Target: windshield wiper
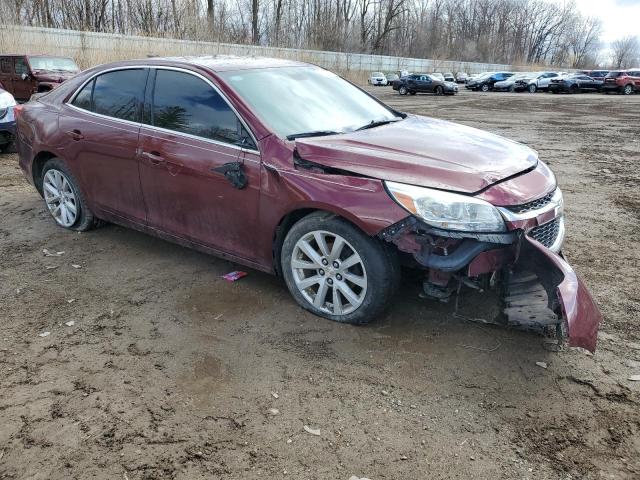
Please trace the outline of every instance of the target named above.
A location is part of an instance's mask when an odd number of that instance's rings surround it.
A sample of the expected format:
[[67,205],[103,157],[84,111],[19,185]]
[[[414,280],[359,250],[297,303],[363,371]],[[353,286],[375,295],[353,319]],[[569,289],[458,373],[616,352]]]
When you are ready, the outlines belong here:
[[321,130],[317,131],[305,132],[287,135],[287,140],[293,140],[299,138],[311,137],[332,135],[342,133],[342,132],[327,130]]
[[393,123],[400,120],[401,119],[396,119],[392,120],[379,120],[377,121],[373,120],[369,123],[354,130],[355,131],[359,131],[367,129],[385,125],[391,123]]

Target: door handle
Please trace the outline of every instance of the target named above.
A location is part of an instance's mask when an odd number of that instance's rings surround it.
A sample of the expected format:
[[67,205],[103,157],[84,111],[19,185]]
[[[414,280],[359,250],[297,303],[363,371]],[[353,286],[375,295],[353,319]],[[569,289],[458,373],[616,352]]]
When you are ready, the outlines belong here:
[[74,140],[78,141],[84,139],[84,137],[81,132],[81,131],[77,129],[74,129],[66,133]]
[[142,152],[142,156],[148,160],[151,164],[155,165],[159,165],[165,163],[165,159],[157,152],[154,151],[150,152]]

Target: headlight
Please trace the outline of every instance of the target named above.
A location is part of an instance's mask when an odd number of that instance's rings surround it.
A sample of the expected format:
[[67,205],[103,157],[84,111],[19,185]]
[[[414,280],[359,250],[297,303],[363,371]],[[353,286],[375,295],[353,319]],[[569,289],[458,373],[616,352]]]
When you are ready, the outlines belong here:
[[492,205],[482,200],[469,196],[387,181],[385,184],[392,198],[408,211],[422,219],[428,224],[438,228],[459,231],[484,232],[502,232],[506,230],[504,221],[498,210]]

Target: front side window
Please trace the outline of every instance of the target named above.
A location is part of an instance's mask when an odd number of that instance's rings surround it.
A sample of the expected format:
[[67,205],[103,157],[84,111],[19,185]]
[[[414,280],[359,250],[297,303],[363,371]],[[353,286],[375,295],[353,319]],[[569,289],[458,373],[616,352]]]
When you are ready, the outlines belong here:
[[213,87],[203,80],[189,73],[159,69],[156,74],[155,84],[152,97],[151,122],[154,126],[209,139],[237,145],[245,145],[253,148],[252,141],[234,112],[224,99]]
[[243,99],[272,131],[282,138],[304,132],[317,132],[322,131],[343,132],[352,131],[374,121],[393,121],[399,119],[390,109],[347,81],[332,73],[318,67],[306,66],[299,66],[220,72],[224,79]]
[[17,75],[28,74],[28,68],[25,59],[21,57],[16,57],[14,61],[14,71]]
[[96,113],[120,119],[132,121],[139,121],[147,74],[147,69],[126,69],[106,73],[96,77],[92,95],[91,110]]

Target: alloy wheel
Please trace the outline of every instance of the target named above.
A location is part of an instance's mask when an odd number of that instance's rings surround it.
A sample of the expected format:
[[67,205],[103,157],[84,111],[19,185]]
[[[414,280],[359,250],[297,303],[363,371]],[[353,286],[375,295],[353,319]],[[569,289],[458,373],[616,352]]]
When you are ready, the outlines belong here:
[[402,86],[401,88],[400,86],[399,93],[401,95],[405,95],[407,94],[407,90],[406,87]]
[[63,172],[55,169],[49,169],[44,176],[43,187],[44,199],[51,214],[59,225],[66,227],[71,227],[77,220],[79,207],[77,199],[70,182]]
[[624,88],[623,93],[626,95],[630,95],[632,93],[633,89],[634,88],[630,85],[626,85]]
[[317,309],[332,315],[346,315],[351,313],[361,306],[366,296],[368,282],[364,264],[360,256],[349,242],[339,235],[326,231],[312,231],[300,238],[294,246],[291,259],[291,268],[295,285],[304,298]]
[[537,88],[536,85],[532,85],[534,84],[530,85],[529,84],[528,91],[531,93],[535,93]]

